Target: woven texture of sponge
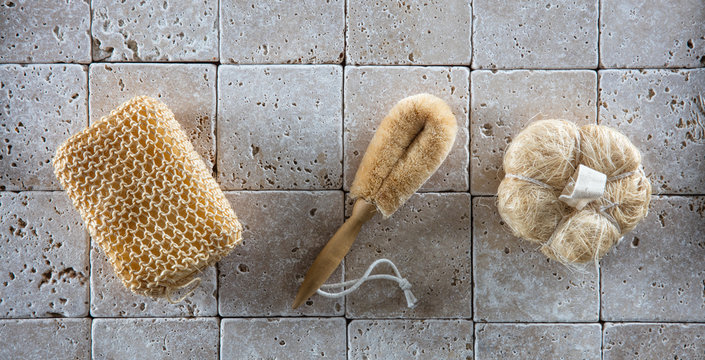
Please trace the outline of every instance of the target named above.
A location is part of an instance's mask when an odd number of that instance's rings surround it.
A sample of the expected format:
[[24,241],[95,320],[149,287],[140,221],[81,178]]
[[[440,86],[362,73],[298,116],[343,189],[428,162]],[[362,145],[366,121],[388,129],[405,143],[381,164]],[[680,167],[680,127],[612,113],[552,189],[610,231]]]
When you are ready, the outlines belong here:
[[135,293],[153,297],[168,297],[175,290],[190,283],[201,270],[228,254],[241,239],[241,225],[215,180],[166,105],[150,97],[137,97],[128,101],[86,129],[70,138],[57,150],[53,163],[56,176],[81,215],[94,241],[103,249],[115,271],[126,287]]

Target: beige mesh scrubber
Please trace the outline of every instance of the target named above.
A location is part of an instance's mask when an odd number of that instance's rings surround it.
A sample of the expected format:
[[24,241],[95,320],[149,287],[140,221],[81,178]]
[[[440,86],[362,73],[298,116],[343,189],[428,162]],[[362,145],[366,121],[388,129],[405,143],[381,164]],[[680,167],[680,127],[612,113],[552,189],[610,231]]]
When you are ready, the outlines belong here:
[[[368,147],[357,172],[351,188],[351,198],[356,199],[351,216],[334,235],[322,250],[308,271],[293,304],[294,309],[299,306],[317,291],[330,276],[347,253],[364,223],[371,219],[378,210],[385,218],[390,216],[423,185],[438,168],[448,155],[455,140],[457,129],[457,120],[448,105],[440,98],[427,94],[420,94],[403,99],[396,104],[382,121]],[[404,289],[403,281],[398,281]]]
[[196,276],[201,270],[228,254],[241,239],[241,225],[215,180],[166,105],[150,97],[134,97],[94,124],[68,139],[57,151],[53,161],[55,174],[85,222],[92,237],[103,249],[115,271],[125,286],[135,293],[152,297],[164,297],[171,301],[171,292],[189,286],[195,287],[201,280]]
[[498,208],[500,215],[517,236],[538,244],[545,255],[566,264],[573,263],[598,262],[625,234],[633,229],[647,214],[651,192],[651,186],[641,167],[641,156],[638,150],[627,137],[612,128],[596,125],[577,126],[571,122],[560,120],[543,120],[532,123],[514,139],[505,153],[503,165],[506,174],[498,189]]

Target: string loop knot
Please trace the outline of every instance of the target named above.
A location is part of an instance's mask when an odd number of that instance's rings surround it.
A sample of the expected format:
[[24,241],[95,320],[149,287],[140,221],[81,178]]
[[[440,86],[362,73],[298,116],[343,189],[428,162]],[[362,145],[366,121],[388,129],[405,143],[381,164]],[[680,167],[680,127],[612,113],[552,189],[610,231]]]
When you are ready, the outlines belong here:
[[[341,283],[327,284],[322,285],[320,289],[317,290],[317,294],[330,298],[339,298],[347,295],[358,289],[363,283],[369,280],[391,280],[396,282],[404,293],[408,308],[414,308],[418,300],[411,291],[412,284],[407,279],[402,277],[397,267],[391,260],[383,258],[375,261],[368,267],[363,276],[357,279],[349,280]],[[383,274],[378,274],[370,275],[374,268],[383,263],[390,265],[395,275]],[[348,289],[335,293],[328,292],[323,289],[331,289],[345,287],[349,287]]]

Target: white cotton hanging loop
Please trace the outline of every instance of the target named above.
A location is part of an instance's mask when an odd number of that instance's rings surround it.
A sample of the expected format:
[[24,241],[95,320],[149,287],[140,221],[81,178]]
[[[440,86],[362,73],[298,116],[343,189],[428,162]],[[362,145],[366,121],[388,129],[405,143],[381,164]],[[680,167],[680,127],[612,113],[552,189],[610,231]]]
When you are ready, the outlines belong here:
[[[317,294],[330,298],[339,298],[348,295],[356,290],[365,282],[369,280],[389,280],[396,281],[399,285],[404,294],[409,308],[413,308],[417,304],[417,299],[411,291],[412,284],[407,279],[402,277],[397,267],[391,260],[385,259],[378,259],[369,266],[362,277],[355,279],[339,283],[322,285],[320,289],[317,290]],[[383,263],[390,264],[395,275],[383,274],[378,274],[370,275],[376,266]],[[331,293],[321,289],[330,289],[347,287],[351,286],[347,289],[336,293]]]

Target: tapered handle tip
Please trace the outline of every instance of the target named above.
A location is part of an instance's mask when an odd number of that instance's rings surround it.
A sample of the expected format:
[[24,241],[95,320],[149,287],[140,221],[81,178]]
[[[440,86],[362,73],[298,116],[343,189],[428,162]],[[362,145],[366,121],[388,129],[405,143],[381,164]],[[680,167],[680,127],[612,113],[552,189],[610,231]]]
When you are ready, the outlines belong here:
[[301,290],[303,290],[303,288],[300,288],[298,292],[292,305],[292,309],[296,309],[304,303],[308,298],[309,297],[305,297],[305,293]]

